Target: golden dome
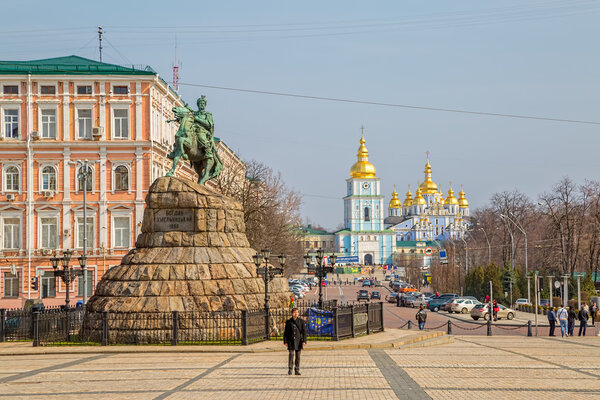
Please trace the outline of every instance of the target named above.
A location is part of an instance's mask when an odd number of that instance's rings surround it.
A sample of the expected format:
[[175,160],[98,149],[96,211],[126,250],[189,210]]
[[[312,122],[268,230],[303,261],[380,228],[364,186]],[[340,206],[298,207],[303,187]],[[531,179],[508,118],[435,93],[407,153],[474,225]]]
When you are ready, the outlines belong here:
[[398,193],[396,191],[395,184],[394,186],[394,190],[392,194],[392,198],[389,203],[389,208],[401,208],[402,204],[399,199],[398,197]]
[[350,174],[352,178],[375,178],[376,170],[374,166],[368,161],[368,151],[365,144],[364,134],[361,134],[360,145],[357,154],[357,161],[351,168]]
[[408,207],[412,206],[413,203],[412,194],[410,190],[410,186],[409,185],[409,189],[406,194],[406,197],[403,204],[404,207]]
[[459,192],[459,196],[458,203],[460,208],[468,208],[469,205],[467,200],[465,197],[465,193],[461,184],[461,191]]
[[448,191],[448,195],[445,201],[445,204],[448,205],[457,205],[458,203],[458,202],[453,193],[454,193],[452,188],[451,185]]
[[416,192],[416,194],[415,198],[413,202],[414,205],[426,205],[426,202],[424,198],[422,197],[421,192],[421,188],[419,187]]
[[434,183],[431,178],[431,174],[432,170],[431,166],[429,162],[429,152],[427,152],[427,162],[425,166],[425,178],[424,182],[420,185],[421,190],[423,194],[435,194],[438,190],[437,184]]

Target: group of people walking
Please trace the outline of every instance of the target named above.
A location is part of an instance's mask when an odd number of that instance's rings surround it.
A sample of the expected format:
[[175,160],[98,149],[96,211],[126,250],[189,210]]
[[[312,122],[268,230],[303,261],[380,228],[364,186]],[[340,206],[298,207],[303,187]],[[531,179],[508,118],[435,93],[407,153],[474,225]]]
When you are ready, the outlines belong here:
[[580,321],[578,336],[585,336],[588,322],[591,318],[592,327],[594,325],[594,321],[598,315],[598,306],[593,302],[590,308],[585,302],[577,314],[573,307],[565,307],[563,303],[556,311],[554,307],[549,308],[547,315],[550,327],[549,332],[549,336],[555,336],[554,333],[557,321],[559,322],[562,337],[574,336],[575,323],[576,319]]

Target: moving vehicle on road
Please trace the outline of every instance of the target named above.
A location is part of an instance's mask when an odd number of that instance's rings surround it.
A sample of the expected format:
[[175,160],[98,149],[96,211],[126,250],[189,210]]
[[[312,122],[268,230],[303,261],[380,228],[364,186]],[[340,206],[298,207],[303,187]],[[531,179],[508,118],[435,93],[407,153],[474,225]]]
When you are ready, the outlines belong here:
[[370,287],[371,285],[371,281],[366,279],[362,281],[362,286],[365,287]]
[[467,314],[477,305],[482,304],[478,300],[468,299],[456,299],[451,302],[451,308],[450,312],[458,313]]
[[372,291],[371,294],[371,300],[376,299],[380,300],[381,299],[381,295],[379,291]]
[[370,301],[370,297],[369,292],[368,290],[359,290],[357,293],[357,301],[366,300],[366,301]]
[[[489,305],[488,303],[484,303],[475,306],[471,311],[471,316],[474,320],[478,320],[479,318],[483,318],[488,321],[489,317],[489,313],[488,309]],[[507,318],[505,319],[512,320],[516,315],[516,311],[512,309],[506,307],[498,303],[499,310],[497,314],[497,319]]]

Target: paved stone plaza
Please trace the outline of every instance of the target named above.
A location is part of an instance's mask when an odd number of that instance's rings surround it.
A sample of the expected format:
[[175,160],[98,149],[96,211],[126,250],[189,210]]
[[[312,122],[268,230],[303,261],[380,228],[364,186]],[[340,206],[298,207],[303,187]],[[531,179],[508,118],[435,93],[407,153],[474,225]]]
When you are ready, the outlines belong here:
[[[80,348],[37,348],[38,354],[19,353],[18,346],[11,356],[5,350],[0,357],[0,398],[20,399],[192,399],[196,398],[219,399],[441,399],[523,399],[560,397],[571,399],[600,399],[600,338],[594,337],[565,339],[464,336],[456,336],[453,343],[437,346],[303,351],[302,376],[288,376],[286,372],[287,353],[266,348],[253,353],[217,352],[182,352],[177,348],[165,347],[154,353],[149,345],[137,347],[144,353],[115,353],[118,347],[109,347],[112,353],[101,353],[106,348]],[[79,354],[59,354],[54,351],[61,350]]]

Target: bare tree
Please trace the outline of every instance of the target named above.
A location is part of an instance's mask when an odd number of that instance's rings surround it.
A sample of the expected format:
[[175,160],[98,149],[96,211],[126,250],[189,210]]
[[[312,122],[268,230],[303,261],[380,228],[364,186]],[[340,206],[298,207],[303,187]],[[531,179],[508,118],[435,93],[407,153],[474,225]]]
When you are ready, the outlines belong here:
[[280,173],[276,173],[269,167],[259,161],[250,161],[245,164],[243,179],[236,179],[235,175],[239,176],[239,171],[231,171],[231,175],[226,175],[216,181],[219,189],[223,194],[232,197],[241,202],[244,209],[244,218],[246,226],[246,234],[252,248],[258,251],[265,248],[269,248],[274,256],[283,253],[287,255],[286,272],[288,274],[299,271],[302,266],[303,255],[301,243],[296,228],[301,223],[300,212],[301,198],[300,194],[288,188],[283,181]]
[[589,193],[579,188],[570,178],[565,177],[553,187],[551,191],[543,193],[539,198],[544,212],[550,219],[551,227],[555,237],[559,239],[560,259],[560,267],[561,272],[570,274],[576,270],[578,259],[580,255],[582,240],[585,224],[585,217],[589,207]]

